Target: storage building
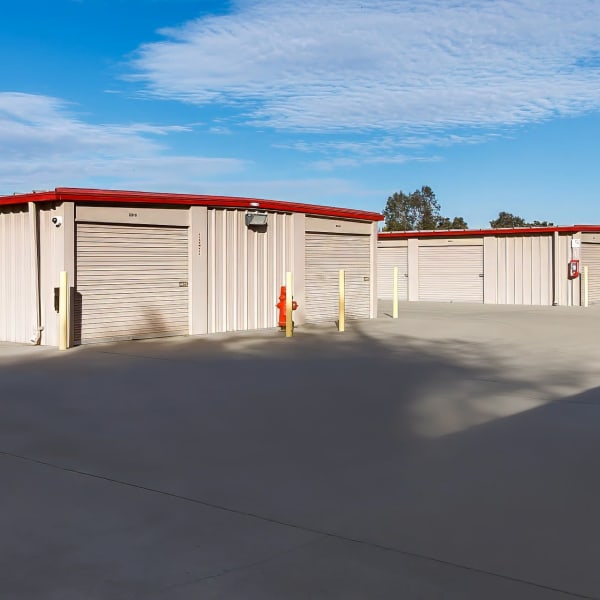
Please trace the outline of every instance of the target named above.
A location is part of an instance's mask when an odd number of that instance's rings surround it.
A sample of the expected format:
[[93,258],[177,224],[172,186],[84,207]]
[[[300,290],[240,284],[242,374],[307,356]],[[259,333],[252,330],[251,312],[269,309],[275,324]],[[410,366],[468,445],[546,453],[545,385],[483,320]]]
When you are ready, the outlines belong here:
[[454,230],[416,231],[380,233],[378,237],[378,298],[386,300],[392,299],[394,266],[398,268],[398,294],[400,300],[413,301],[466,302],[493,304],[554,305],[577,306],[584,303],[583,279],[569,269],[577,269],[581,274],[584,265],[588,267],[588,290],[590,304],[600,302],[600,226],[576,225],[575,226],[477,230]]
[[292,272],[294,297],[299,306],[293,317],[296,324],[336,321],[338,314],[338,271],[346,270],[346,319],[376,317],[376,249],[379,214],[349,209],[246,198],[64,188],[49,191],[0,197],[0,340],[58,345],[57,297],[60,271],[67,271],[70,287],[70,344],[187,334],[202,334],[273,327],[277,325],[276,303],[287,272]]

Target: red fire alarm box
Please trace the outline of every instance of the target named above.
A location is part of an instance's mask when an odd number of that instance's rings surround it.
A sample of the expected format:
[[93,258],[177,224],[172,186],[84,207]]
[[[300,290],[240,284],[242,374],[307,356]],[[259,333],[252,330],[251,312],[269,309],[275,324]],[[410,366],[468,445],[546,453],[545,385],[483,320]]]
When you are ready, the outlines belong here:
[[578,277],[579,275],[579,260],[570,260],[568,264],[568,269],[569,278],[573,279]]

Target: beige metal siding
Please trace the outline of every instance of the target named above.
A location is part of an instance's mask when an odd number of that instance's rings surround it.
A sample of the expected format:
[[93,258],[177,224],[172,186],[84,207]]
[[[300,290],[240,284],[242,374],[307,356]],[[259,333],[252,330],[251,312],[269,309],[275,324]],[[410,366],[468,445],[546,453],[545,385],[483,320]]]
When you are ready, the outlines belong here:
[[408,249],[405,245],[404,247],[378,247],[377,273],[378,295],[378,299],[391,300],[393,296],[393,271],[394,267],[398,267],[398,294],[399,300],[404,301],[408,300]]
[[588,266],[588,282],[589,303],[592,304],[600,303],[600,244],[588,243],[582,243],[581,266]]
[[337,218],[319,217],[306,216],[305,224],[307,232],[316,233],[350,234],[365,235],[371,235],[372,226],[371,222],[349,220]]
[[172,205],[167,208],[162,208],[154,206],[148,207],[137,205],[124,206],[106,205],[93,205],[77,204],[75,217],[77,221],[87,222],[132,225],[151,225],[185,227],[190,224],[190,214],[189,207]]
[[560,306],[576,306],[580,305],[580,278],[570,279],[568,275],[568,263],[573,257],[573,253],[572,242],[573,236],[569,234],[559,234],[557,247],[556,258],[555,272],[557,287],[557,301]]
[[[39,207],[40,265],[40,296],[42,320],[42,345],[58,346],[59,340],[59,319],[55,304],[55,295],[54,290],[59,286],[59,274],[64,268],[64,226],[56,227],[51,221],[54,216],[63,216],[63,206],[43,205]],[[73,286],[73,280],[69,285]]]
[[206,246],[208,253],[208,333],[275,327],[277,323],[277,310],[275,306],[278,301],[281,286],[285,284],[285,272],[293,269],[293,215],[280,213],[269,213],[267,226],[262,230],[249,229],[245,224],[245,210],[209,209]]
[[7,208],[0,209],[0,341],[28,343],[36,330],[35,283],[31,274],[34,272],[32,250],[33,244],[28,212],[26,207]]
[[470,246],[420,246],[419,251],[419,300],[432,301],[449,301],[483,303],[483,246],[468,245]]
[[188,228],[77,223],[77,276],[75,302],[75,341],[83,343],[111,340],[188,334],[188,320]]
[[552,305],[552,235],[533,235],[531,236],[504,236],[496,238],[496,250],[495,273],[486,262],[486,279],[496,276],[496,303],[501,304]]
[[371,306],[370,297],[371,237],[358,235],[341,235],[306,232],[305,290],[306,316],[307,321],[312,323],[337,320],[339,315],[339,269],[345,269],[346,318],[369,318]]

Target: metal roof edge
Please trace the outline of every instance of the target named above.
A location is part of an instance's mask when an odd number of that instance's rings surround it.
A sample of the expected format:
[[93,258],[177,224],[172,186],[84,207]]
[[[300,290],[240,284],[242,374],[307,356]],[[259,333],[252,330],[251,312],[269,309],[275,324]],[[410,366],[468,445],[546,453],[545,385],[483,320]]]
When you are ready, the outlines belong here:
[[15,205],[29,202],[56,201],[78,201],[104,203],[138,203],[153,204],[198,205],[219,208],[233,208],[270,210],[283,212],[302,213],[310,215],[371,221],[383,221],[383,216],[377,213],[355,209],[343,208],[292,202],[242,197],[234,197],[215,195],[203,195],[117,190],[107,190],[87,188],[77,188],[59,187],[53,191],[22,194],[0,197],[0,205]]
[[30,202],[56,201],[56,190],[49,190],[47,191],[35,191],[28,193],[16,194],[5,196],[0,196],[0,206],[7,206],[23,204]]
[[487,229],[441,230],[417,230],[398,232],[378,232],[378,239],[382,240],[391,239],[404,239],[422,237],[459,237],[512,235],[560,233],[595,232],[600,232],[600,225],[574,225],[572,226],[529,227]]

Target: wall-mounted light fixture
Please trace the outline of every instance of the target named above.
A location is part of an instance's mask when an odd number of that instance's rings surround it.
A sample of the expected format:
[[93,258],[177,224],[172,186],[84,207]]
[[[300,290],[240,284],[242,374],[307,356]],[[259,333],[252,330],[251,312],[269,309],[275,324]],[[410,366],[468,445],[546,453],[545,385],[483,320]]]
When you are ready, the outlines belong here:
[[268,218],[268,213],[264,212],[247,212],[245,216],[245,223],[247,227],[266,227]]

